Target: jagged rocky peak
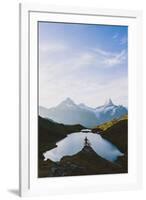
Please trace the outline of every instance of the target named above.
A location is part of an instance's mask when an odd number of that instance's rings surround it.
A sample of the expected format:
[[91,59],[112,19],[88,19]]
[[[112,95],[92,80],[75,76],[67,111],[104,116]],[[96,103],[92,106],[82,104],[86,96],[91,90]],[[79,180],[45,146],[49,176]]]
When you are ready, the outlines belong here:
[[110,97],[105,103],[104,106],[113,106],[114,105]]
[[68,96],[64,101],[63,100],[61,104],[71,104],[75,105],[74,101],[70,98]]

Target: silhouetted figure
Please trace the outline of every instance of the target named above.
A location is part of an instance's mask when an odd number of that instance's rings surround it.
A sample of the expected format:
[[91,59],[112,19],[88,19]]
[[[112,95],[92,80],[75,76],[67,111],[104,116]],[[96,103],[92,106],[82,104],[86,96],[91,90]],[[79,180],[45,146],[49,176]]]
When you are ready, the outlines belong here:
[[90,143],[88,139],[87,138],[86,136],[84,140],[85,141],[84,146],[90,146]]

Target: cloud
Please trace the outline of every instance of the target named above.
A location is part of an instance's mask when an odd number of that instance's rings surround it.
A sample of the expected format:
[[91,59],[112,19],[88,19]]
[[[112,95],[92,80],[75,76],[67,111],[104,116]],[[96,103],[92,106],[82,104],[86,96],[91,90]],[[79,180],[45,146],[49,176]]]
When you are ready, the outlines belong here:
[[99,48],[96,48],[94,51],[100,55],[105,57],[109,57],[114,55],[114,53],[107,51],[104,50]]
[[[61,28],[61,32],[55,30],[60,30],[52,27],[53,32],[46,34],[50,30],[49,26],[48,29],[42,29],[39,44],[39,104],[48,108],[56,105],[69,96],[71,98],[77,103],[81,103],[82,102],[90,106],[95,107],[104,103],[105,100],[110,97],[118,104],[122,104],[126,105],[127,97],[127,47],[123,46],[126,40],[120,36],[126,36],[126,32],[120,32],[118,28],[113,35],[110,28],[109,35],[107,31],[104,37],[104,32],[94,32],[97,34],[90,35],[90,31],[83,34],[84,29],[67,29],[64,27]],[[104,43],[102,39],[102,38],[104,38]]]
[[115,53],[107,51],[97,48],[95,51],[96,52],[101,56],[100,61],[101,59],[101,63],[105,64],[105,67],[111,67],[118,66],[124,62],[126,60],[127,56],[127,51],[124,49],[117,53],[117,52]]
[[110,57],[105,57],[103,61],[104,64],[105,62],[106,66],[113,66],[122,64],[122,63],[126,60],[127,56],[126,50],[122,50],[120,53],[116,53],[116,54]]
[[[72,55],[67,55],[63,58],[57,59],[56,56],[59,53],[60,56],[60,52],[57,53],[57,47],[55,52],[51,55],[47,54],[44,59],[44,57],[40,57],[40,71],[39,75],[40,83],[40,88],[46,88],[46,84],[47,85],[53,82],[54,84],[58,84],[59,86],[64,82],[65,84],[69,84],[69,82],[76,80],[76,82],[80,82],[76,79],[77,76],[88,76],[88,72],[89,70],[91,74],[92,69],[94,69],[93,73],[97,72],[96,78],[101,80],[98,68],[101,70],[104,70],[109,67],[120,67],[119,65],[124,63],[125,61],[126,63],[127,54],[126,50],[122,50],[118,53],[109,52],[99,48],[93,49],[89,51],[83,51],[75,53],[70,54]],[[91,80],[86,78],[85,82],[86,81],[91,83]],[[56,83],[56,79],[58,80],[57,83]],[[64,53],[64,48],[61,52],[63,51]],[[64,85],[61,87],[65,87]],[[82,89],[84,86],[83,84]],[[93,80],[93,75],[92,78]]]
[[41,43],[40,48],[40,52],[43,53],[52,53],[61,52],[67,50],[67,46],[65,44],[61,43],[57,42],[59,43],[52,41],[48,42],[47,40],[47,43]]
[[125,34],[122,38],[119,34],[120,33],[115,33],[117,34],[114,34],[112,38],[117,42],[119,42],[120,45],[122,45],[126,44],[128,40],[126,35]]
[[115,39],[116,39],[120,36],[119,35],[117,32],[116,34],[114,34],[112,38]]
[[127,37],[125,36],[121,38],[120,41],[120,45],[128,44],[127,43]]
[[[52,74],[53,72],[58,74],[61,73],[62,68],[65,72],[66,73],[69,69],[72,73],[72,71],[78,70],[82,68],[86,68],[88,66],[94,66],[100,68],[105,67],[103,68],[109,67],[113,67],[118,66],[123,63],[126,59],[126,55],[127,53],[125,49],[124,49],[119,52],[114,52],[99,48],[83,49],[71,49],[71,52],[69,47],[67,44],[60,42],[52,41],[45,43],[41,43],[40,48],[40,67],[48,67]],[[58,70],[55,72],[56,68]]]
[[[106,76],[106,68],[111,67],[120,67],[119,65],[124,63],[127,58],[127,52],[124,48],[119,52],[105,51],[107,50],[99,48],[83,49],[72,49],[71,52],[68,52],[69,47],[65,44],[52,42],[54,44],[45,45],[41,48],[39,80],[39,101],[40,105],[47,107],[51,107],[56,105],[69,96],[73,99],[78,103],[83,102],[88,105],[95,107],[103,103],[106,99],[110,97],[118,103],[126,105],[126,96],[125,100],[121,100],[122,97],[127,95],[127,87],[125,84],[126,79],[121,79],[121,75],[115,81],[115,78],[112,80]],[[101,74],[99,72],[101,69],[105,72]]]
[[53,80],[55,81],[48,82],[48,84],[44,83],[40,89],[40,96],[39,94],[40,101],[39,99],[40,105],[47,107],[52,107],[58,104],[62,101],[68,96],[73,99],[76,103],[80,103],[82,102],[88,105],[89,106],[96,107],[102,105],[105,101],[106,99],[111,98],[115,103],[119,105],[119,104],[127,106],[128,83],[127,78],[128,77],[122,78],[117,77],[117,79],[109,80],[106,79],[106,84],[102,83],[97,79],[93,79],[93,81],[91,76],[89,80],[88,81],[88,77],[81,77],[81,80],[73,76],[69,78],[60,77]]
[[[40,91],[40,98],[46,100],[40,100],[40,102],[44,102],[48,101],[47,99],[51,98],[49,94],[53,94],[57,92],[60,96],[60,97],[67,93],[70,85],[70,91],[77,95],[81,96],[80,91],[84,91],[87,92],[87,87],[94,95],[94,88],[96,88],[102,85],[103,89],[105,86],[105,77],[98,72],[98,68],[104,70],[108,67],[114,67],[124,62],[127,56],[126,50],[122,50],[121,52],[117,53],[106,51],[102,49],[96,48],[96,51],[93,49],[87,52],[78,52],[76,55],[68,56],[64,59],[56,59],[57,52],[49,56],[47,53],[47,59],[40,63],[39,83]],[[94,69],[93,73],[97,76],[87,74],[92,72],[93,67]],[[78,89],[79,88],[79,93],[77,93]],[[46,96],[48,93],[48,98]],[[59,91],[61,91],[61,95]],[[104,75],[105,76],[105,72]]]

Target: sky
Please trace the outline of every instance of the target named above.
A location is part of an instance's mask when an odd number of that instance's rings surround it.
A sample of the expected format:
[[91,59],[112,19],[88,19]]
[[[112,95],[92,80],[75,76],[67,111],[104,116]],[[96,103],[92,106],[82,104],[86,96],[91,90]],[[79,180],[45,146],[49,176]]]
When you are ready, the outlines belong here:
[[82,24],[56,23],[48,22],[39,22],[39,47],[38,45],[39,53],[39,105],[48,108],[56,106],[69,96],[76,104],[83,103],[92,107],[96,107],[104,104],[107,99],[111,98],[116,105],[123,105],[128,107],[128,26],[118,26]]

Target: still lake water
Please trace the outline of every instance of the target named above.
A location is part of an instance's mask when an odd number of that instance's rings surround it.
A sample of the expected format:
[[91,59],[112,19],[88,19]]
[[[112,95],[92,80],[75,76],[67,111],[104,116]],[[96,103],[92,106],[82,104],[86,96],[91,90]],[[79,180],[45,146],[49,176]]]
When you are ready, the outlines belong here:
[[43,154],[45,158],[44,160],[50,159],[51,160],[55,162],[58,161],[60,161],[61,158],[68,155],[73,155],[81,151],[84,146],[84,140],[86,136],[90,142],[91,146],[96,153],[107,160],[111,161],[115,161],[116,160],[118,156],[122,156],[123,154],[118,150],[116,146],[104,139],[98,134],[92,133],[93,132],[85,133],[81,132],[77,132],[75,133],[74,133],[67,135],[67,137],[63,139],[56,143],[57,147],[48,151]]

